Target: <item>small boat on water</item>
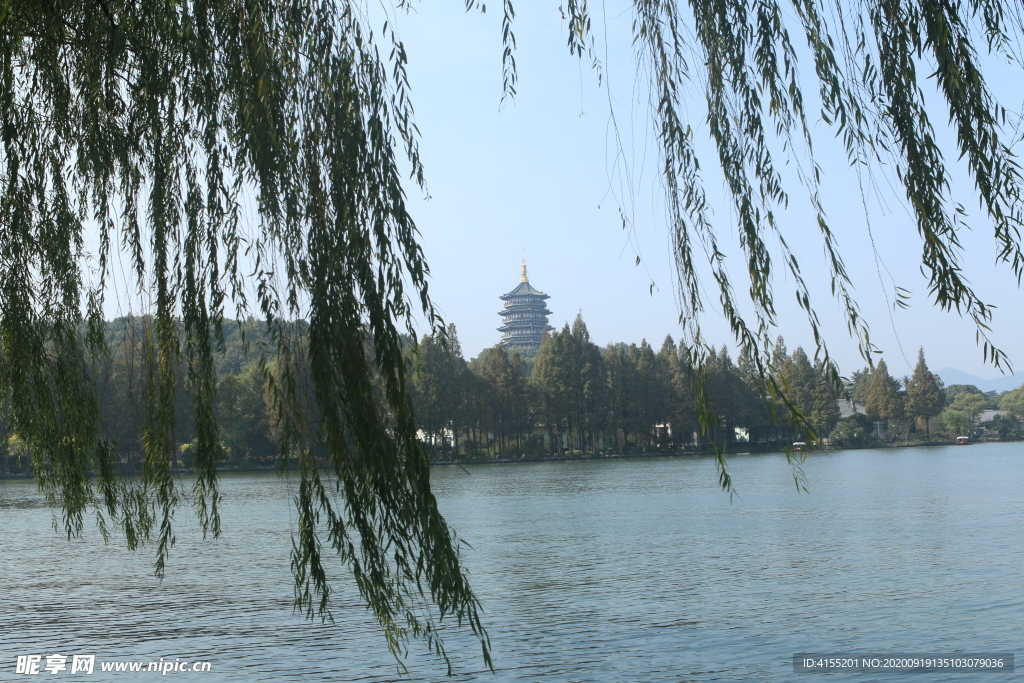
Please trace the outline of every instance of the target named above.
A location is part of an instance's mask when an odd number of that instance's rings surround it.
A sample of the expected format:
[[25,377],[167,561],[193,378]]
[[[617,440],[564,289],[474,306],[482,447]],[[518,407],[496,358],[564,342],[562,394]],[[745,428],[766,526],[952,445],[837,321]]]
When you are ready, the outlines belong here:
[[972,445],[972,442],[968,436],[958,436],[956,440],[956,445]]
[[801,451],[807,447],[806,442],[799,441],[793,443],[793,447],[794,451]]

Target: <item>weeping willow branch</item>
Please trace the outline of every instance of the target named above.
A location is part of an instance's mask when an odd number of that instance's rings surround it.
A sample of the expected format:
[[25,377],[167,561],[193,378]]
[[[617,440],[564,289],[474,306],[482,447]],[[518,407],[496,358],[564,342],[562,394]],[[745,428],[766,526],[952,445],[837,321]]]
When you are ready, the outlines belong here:
[[[192,500],[203,533],[220,534],[217,464],[222,454],[215,412],[215,349],[222,347],[225,306],[238,318],[255,309],[267,323],[276,364],[269,378],[278,416],[281,452],[299,462],[298,527],[292,558],[298,604],[312,615],[329,616],[332,573],[322,551],[326,545],[347,564],[397,656],[404,655],[409,638],[420,638],[447,660],[438,622],[450,617],[476,634],[490,666],[489,643],[455,541],[430,490],[428,458],[416,438],[398,332],[418,308],[432,325],[440,325],[427,293],[427,269],[409,213],[395,149],[403,149],[415,184],[424,183],[406,77],[406,50],[392,30],[383,33],[390,55],[382,58],[362,8],[346,2],[63,1],[12,0],[0,10],[0,347],[0,385],[10,407],[10,428],[29,445],[40,488],[63,509],[63,531],[70,537],[82,533],[84,513],[94,507],[102,532],[119,527],[131,548],[154,541],[157,574],[161,576],[175,541],[175,513],[183,499]],[[103,333],[104,301],[116,273],[114,251],[126,254],[134,287],[152,309],[139,322],[143,460],[141,481],[120,482],[101,424],[88,366],[110,352]],[[189,493],[175,477],[175,400],[186,393],[194,416],[195,478]],[[240,207],[249,194],[259,209],[255,235],[248,233]],[[93,233],[99,246],[94,272],[87,270],[84,246]],[[506,9],[506,40],[512,45],[510,4]]]
[[[838,389],[842,387],[838,368],[830,354],[810,291],[777,216],[788,207],[790,192],[777,169],[783,164],[812,170],[797,174],[813,208],[831,278],[831,290],[866,361],[872,363],[874,348],[820,195],[821,171],[815,160],[792,34],[802,37],[811,56],[821,104],[819,118],[843,140],[850,164],[859,169],[887,165],[896,169],[922,241],[921,261],[933,303],[943,310],[954,309],[974,323],[985,360],[1009,368],[1009,360],[988,336],[993,309],[976,294],[962,272],[960,231],[968,228],[964,209],[953,202],[948,169],[924,104],[924,73],[935,82],[957,135],[958,152],[974,180],[975,192],[998,245],[998,260],[1008,264],[1019,283],[1024,265],[1020,245],[1022,175],[1008,141],[1007,112],[990,92],[981,70],[978,45],[1011,62],[1022,33],[1021,13],[997,1],[870,0],[852,5],[832,1],[704,0],[634,0],[634,35],[639,67],[647,75],[675,252],[684,342],[689,351],[702,426],[709,432],[717,421],[700,388],[703,362],[713,350],[701,338],[699,320],[709,304],[717,304],[758,378],[762,395],[789,409],[790,419],[813,437],[813,430],[785,398],[786,388],[773,381],[771,345],[775,323],[774,248],[795,285],[795,297],[806,315],[819,358]],[[711,223],[692,126],[682,116],[695,91],[704,95],[707,126],[730,197],[749,287],[744,302],[736,297],[721,244],[724,226]],[[590,20],[586,3],[568,2],[571,53],[580,54],[589,36]],[[718,300],[706,300],[695,246],[702,248]],[[723,463],[722,487],[732,486]],[[746,306],[753,310],[749,318],[739,312]]]

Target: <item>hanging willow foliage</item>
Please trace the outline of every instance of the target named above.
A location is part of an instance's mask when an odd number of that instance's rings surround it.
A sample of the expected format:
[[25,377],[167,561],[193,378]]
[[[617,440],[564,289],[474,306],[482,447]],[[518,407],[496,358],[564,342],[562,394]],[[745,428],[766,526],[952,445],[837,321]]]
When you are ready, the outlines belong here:
[[[103,534],[112,522],[132,548],[155,537],[159,574],[174,540],[174,513],[182,498],[191,497],[203,530],[217,536],[219,431],[214,415],[215,359],[226,309],[236,316],[257,310],[266,321],[277,363],[268,377],[276,403],[281,452],[299,462],[298,527],[292,558],[298,603],[311,614],[329,615],[330,582],[323,555],[336,552],[347,564],[397,655],[417,636],[445,656],[436,621],[448,615],[477,634],[489,665],[489,644],[450,529],[430,492],[428,460],[415,435],[398,332],[416,306],[440,329],[427,293],[425,265],[407,209],[395,149],[423,186],[405,69],[406,51],[391,29],[371,33],[364,7],[340,0],[0,0],[0,374],[12,430],[30,447],[39,485],[62,509],[66,534],[81,534],[85,513],[94,509]],[[834,127],[856,167],[893,163],[915,216],[934,302],[973,319],[988,360],[1006,362],[986,335],[992,309],[977,297],[960,269],[962,214],[951,204],[949,175],[925,108],[920,73],[929,72],[945,101],[981,205],[994,227],[1001,257],[1020,278],[1020,173],[1005,139],[1006,113],[985,86],[977,45],[1007,57],[1022,35],[1019,8],[993,1],[869,0],[859,3],[758,0],[634,0],[636,45],[650,85],[678,271],[683,325],[699,379],[705,348],[698,321],[706,306],[695,249],[706,254],[721,306],[746,357],[767,379],[774,322],[772,240],[779,246],[823,359],[838,381],[809,293],[777,217],[789,200],[778,167],[801,149],[812,170],[803,178],[816,213],[833,288],[866,359],[873,348],[822,204],[791,34],[800,36],[813,58],[824,122]],[[142,342],[145,385],[143,478],[137,484],[118,479],[87,370],[89,358],[104,355],[103,303],[120,253],[128,255],[133,282],[152,305]],[[691,84],[704,88],[709,127],[734,204],[754,314],[746,320],[726,270],[720,234],[711,221],[691,129],[683,114]],[[196,474],[191,492],[182,490],[172,474],[174,401],[186,391],[195,415]],[[587,0],[567,0],[570,53],[595,57]],[[503,77],[507,96],[516,87],[512,3],[503,1]],[[259,209],[253,226],[242,219],[248,192]],[[83,256],[92,233],[99,248],[94,271]],[[707,426],[715,420],[699,390],[699,413]],[[183,357],[189,370],[181,387],[173,369]],[[764,393],[784,397],[785,389],[765,379]],[[771,139],[782,139],[786,160],[772,151]]]
[[[270,329],[277,360],[271,378],[283,453],[299,462],[298,525],[292,558],[298,603],[312,615],[329,616],[330,583],[324,555],[335,553],[347,564],[397,656],[414,635],[445,656],[436,620],[451,617],[477,634],[489,665],[489,644],[451,530],[440,514],[430,488],[427,455],[417,440],[405,380],[398,325],[408,321],[415,302],[436,325],[426,286],[426,267],[406,205],[394,149],[402,147],[417,184],[422,178],[407,89],[404,48],[386,28],[384,60],[359,7],[335,1],[8,0],[0,4],[2,170],[0,204],[1,385],[10,408],[10,428],[30,446],[38,482],[48,498],[61,504],[67,536],[80,534],[85,513],[94,507],[105,535],[112,520],[133,547],[154,538],[159,575],[174,539],[174,513],[181,499],[191,496],[204,533],[219,534],[217,472],[220,438],[214,414],[214,357],[226,305],[239,315],[257,308]],[[121,482],[98,424],[97,397],[87,373],[88,356],[104,354],[102,313],[114,261],[127,252],[134,280],[153,305],[143,343],[145,374],[142,483]],[[191,492],[182,491],[172,472],[175,394],[187,391],[195,416],[196,478]],[[255,236],[247,235],[241,207],[248,191],[259,208]],[[88,230],[98,234],[96,277],[85,270],[84,247]],[[185,386],[176,386],[174,367],[183,357],[188,369]],[[288,324],[306,311],[308,326]]]
[[[791,198],[779,170],[784,165],[811,170],[797,174],[813,208],[831,278],[831,293],[844,309],[847,327],[869,364],[876,350],[851,292],[852,285],[820,197],[821,169],[816,165],[793,40],[803,40],[812,59],[821,106],[820,118],[843,141],[848,160],[861,179],[862,192],[872,184],[871,169],[893,167],[915,220],[922,246],[921,264],[935,305],[971,319],[986,361],[1007,368],[1010,362],[989,337],[992,308],[979,298],[962,271],[959,232],[967,228],[965,210],[953,201],[949,170],[925,106],[924,82],[931,80],[948,109],[949,122],[956,134],[958,159],[965,160],[984,219],[993,226],[999,261],[1008,264],[1019,284],[1024,267],[1020,239],[1022,217],[1020,168],[1011,149],[1021,114],[1010,116],[989,90],[982,72],[979,45],[997,62],[1016,64],[1024,26],[1020,5],[993,0],[938,2],[930,0],[794,0],[782,3],[772,0],[634,0],[634,38],[641,69],[648,78],[677,267],[683,341],[695,370],[698,415],[706,429],[717,421],[703,388],[705,362],[711,349],[701,336],[700,319],[708,303],[695,250],[705,253],[720,306],[743,353],[762,379],[761,392],[787,405],[793,421],[815,436],[804,418],[786,399],[787,388],[773,380],[771,349],[776,321],[771,243],[781,252],[782,268],[795,282],[797,301],[806,314],[820,357],[838,389],[842,387],[838,368],[831,356],[800,267],[779,221]],[[745,318],[726,269],[721,227],[712,223],[692,130],[684,115],[695,89],[704,95],[708,128],[732,201],[739,241],[745,255],[753,320]],[[570,52],[594,55],[587,0],[568,1]],[[730,489],[730,478],[720,457],[721,484]]]

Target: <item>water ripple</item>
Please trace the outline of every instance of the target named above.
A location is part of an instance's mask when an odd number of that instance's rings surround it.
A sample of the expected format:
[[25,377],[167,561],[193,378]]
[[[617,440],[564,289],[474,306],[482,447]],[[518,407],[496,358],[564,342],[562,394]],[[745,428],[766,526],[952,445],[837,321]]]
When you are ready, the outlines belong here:
[[[473,547],[464,557],[485,608],[500,681],[736,681],[791,680],[794,652],[1012,652],[1024,625],[1024,448],[1009,443],[964,449],[906,449],[813,455],[804,465],[811,493],[797,494],[782,455],[740,456],[730,462],[741,495],[733,501],[716,489],[713,461],[690,458],[483,466],[434,470],[434,485],[443,513]],[[3,588],[0,670],[12,672],[16,654],[83,653],[105,660],[209,659],[214,670],[191,681],[430,681],[444,679],[444,668],[417,646],[409,659],[411,678],[401,678],[373,619],[344,580],[337,581],[336,624],[311,623],[293,613],[288,568],[295,482],[257,474],[224,477],[224,538],[203,542],[194,520],[183,516],[165,580],[152,577],[152,548],[131,554],[115,543],[104,547],[95,532],[72,542],[52,532],[52,515],[31,481],[0,480],[0,572]],[[477,647],[465,633],[446,634],[459,682],[495,679],[481,668]],[[90,680],[130,680],[131,676],[97,672]],[[945,674],[928,680],[968,681],[969,674]],[[868,680],[861,675],[836,675],[828,680]],[[900,674],[871,680],[906,680]]]

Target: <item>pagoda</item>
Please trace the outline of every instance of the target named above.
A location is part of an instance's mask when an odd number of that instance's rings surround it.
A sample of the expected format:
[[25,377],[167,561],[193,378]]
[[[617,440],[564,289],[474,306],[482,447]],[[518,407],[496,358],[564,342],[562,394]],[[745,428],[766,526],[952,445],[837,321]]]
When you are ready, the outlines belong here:
[[547,316],[551,314],[544,303],[550,296],[533,287],[528,280],[525,256],[522,261],[520,282],[516,288],[499,298],[505,302],[504,308],[499,314],[503,319],[503,325],[498,329],[502,334],[501,344],[506,347],[526,349],[538,349],[545,331],[551,331]]

